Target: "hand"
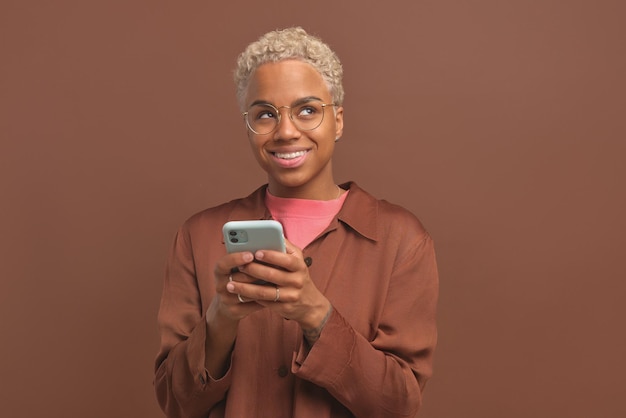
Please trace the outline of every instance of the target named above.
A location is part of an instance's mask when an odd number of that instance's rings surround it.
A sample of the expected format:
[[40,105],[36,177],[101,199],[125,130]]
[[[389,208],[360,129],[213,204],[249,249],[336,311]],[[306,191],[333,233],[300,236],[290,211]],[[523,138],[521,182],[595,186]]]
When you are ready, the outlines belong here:
[[248,252],[236,253],[228,254],[219,259],[215,267],[214,272],[216,291],[216,296],[207,311],[207,323],[218,315],[231,321],[237,322],[252,313],[263,308],[263,306],[256,303],[241,303],[237,294],[227,291],[227,284],[235,280],[242,283],[252,283],[253,279],[246,275],[237,271],[255,260],[252,253]]
[[205,358],[205,366],[212,377],[217,378],[223,377],[228,368],[228,361],[236,336],[239,321],[257,310],[264,309],[262,305],[255,303],[240,303],[237,295],[226,290],[227,285],[236,279],[244,283],[250,283],[251,279],[244,274],[236,272],[237,268],[253,262],[254,256],[250,252],[228,254],[219,259],[214,270],[216,293],[206,313],[206,332],[205,349],[207,354]]
[[[239,271],[248,277],[244,281],[238,273],[237,278],[226,284],[226,290],[236,297],[240,295],[244,301],[252,301],[240,305],[254,304],[269,308],[285,318],[297,321],[305,331],[319,328],[327,318],[331,305],[327,298],[316,287],[311,278],[301,250],[289,242],[286,242],[286,253],[266,250],[258,251],[254,254],[254,258],[264,263],[248,262],[239,266]],[[275,286],[254,284],[254,280],[263,280]]]

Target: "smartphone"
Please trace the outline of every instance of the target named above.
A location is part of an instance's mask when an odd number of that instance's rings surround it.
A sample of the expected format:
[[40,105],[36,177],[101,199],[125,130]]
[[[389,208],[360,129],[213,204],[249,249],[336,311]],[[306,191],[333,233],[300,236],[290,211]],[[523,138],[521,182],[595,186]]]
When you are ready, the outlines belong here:
[[248,220],[244,221],[230,221],[224,224],[223,229],[223,234],[227,252],[231,253],[248,251],[253,253],[258,250],[272,250],[285,252],[285,240],[282,226],[278,221],[272,220]]

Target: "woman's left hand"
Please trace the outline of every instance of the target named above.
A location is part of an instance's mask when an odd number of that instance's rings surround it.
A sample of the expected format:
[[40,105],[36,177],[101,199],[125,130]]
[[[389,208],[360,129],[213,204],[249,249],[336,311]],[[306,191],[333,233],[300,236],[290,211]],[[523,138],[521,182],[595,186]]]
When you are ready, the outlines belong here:
[[[318,337],[331,309],[330,301],[322,294],[312,281],[301,250],[287,241],[285,254],[277,251],[263,250],[257,251],[254,255],[257,262],[253,262],[239,268],[239,271],[255,279],[270,282],[266,284],[256,284],[233,281],[227,284],[227,290],[234,294],[238,294],[246,301],[254,301],[274,311],[285,318],[297,321],[305,332],[308,340],[314,342]],[[312,339],[307,335],[307,331],[311,332],[317,330],[317,337],[312,334]]]

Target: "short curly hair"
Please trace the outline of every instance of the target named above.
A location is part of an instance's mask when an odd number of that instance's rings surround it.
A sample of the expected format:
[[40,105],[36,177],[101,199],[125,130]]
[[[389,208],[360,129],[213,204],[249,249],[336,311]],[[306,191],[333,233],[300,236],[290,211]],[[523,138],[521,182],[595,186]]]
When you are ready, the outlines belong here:
[[308,63],[318,71],[328,86],[334,104],[343,105],[344,91],[342,83],[343,69],[339,59],[329,46],[319,38],[309,34],[302,27],[292,27],[284,29],[272,31],[263,35],[256,41],[250,44],[246,48],[239,56],[237,60],[237,66],[234,72],[238,105],[243,109],[246,91],[251,77],[256,69],[263,64],[291,59],[299,60]]

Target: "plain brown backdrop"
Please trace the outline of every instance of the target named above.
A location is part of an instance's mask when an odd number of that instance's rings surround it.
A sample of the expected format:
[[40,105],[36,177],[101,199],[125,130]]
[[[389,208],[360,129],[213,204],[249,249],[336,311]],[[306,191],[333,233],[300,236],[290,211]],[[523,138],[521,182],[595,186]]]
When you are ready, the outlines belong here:
[[161,417],[152,392],[152,367],[158,344],[156,318],[165,257],[176,229],[192,212],[248,193],[265,181],[249,152],[231,81],[235,57],[246,44],[268,30],[297,24],[322,37],[339,53],[345,67],[345,132],[334,161],[338,181],[354,180],[378,196],[406,206],[420,217],[436,240],[441,275],[440,336],[434,376],[426,388],[422,418],[479,417],[625,417],[625,283],[626,75],[626,9],[622,1],[534,0],[433,1],[189,2],[134,0],[97,1],[73,0],[41,1],[0,1],[0,259],[0,408],[2,417]]

